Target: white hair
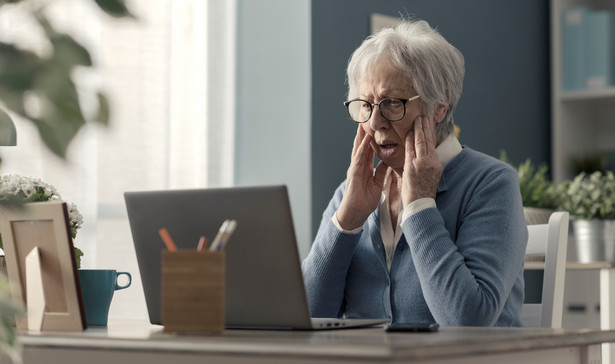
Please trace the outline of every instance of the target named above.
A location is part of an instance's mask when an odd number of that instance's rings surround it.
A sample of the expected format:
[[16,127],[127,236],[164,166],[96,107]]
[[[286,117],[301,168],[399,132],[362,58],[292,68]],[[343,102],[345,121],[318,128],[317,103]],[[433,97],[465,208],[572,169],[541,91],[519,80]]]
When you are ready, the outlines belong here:
[[359,94],[359,87],[364,75],[370,66],[383,59],[388,59],[404,74],[408,81],[421,97],[424,113],[429,116],[433,115],[438,108],[444,106],[448,107],[445,117],[438,125],[437,129],[438,137],[438,143],[454,132],[453,113],[462,92],[463,79],[465,71],[463,55],[442,36],[425,21],[414,21],[404,20],[393,28],[384,28],[366,39],[355,51],[351,57],[347,69],[348,93],[348,99],[357,98]]

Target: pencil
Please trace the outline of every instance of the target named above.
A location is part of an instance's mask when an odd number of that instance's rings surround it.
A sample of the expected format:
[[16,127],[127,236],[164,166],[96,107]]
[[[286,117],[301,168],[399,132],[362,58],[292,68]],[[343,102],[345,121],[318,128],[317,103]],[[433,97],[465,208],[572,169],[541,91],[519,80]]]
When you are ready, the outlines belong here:
[[171,237],[166,228],[162,227],[164,228],[159,229],[159,234],[167,248],[170,252],[174,252],[177,251],[176,245],[175,244]]
[[201,236],[198,243],[197,250],[198,252],[203,251],[205,247],[207,244],[207,238],[203,236]]

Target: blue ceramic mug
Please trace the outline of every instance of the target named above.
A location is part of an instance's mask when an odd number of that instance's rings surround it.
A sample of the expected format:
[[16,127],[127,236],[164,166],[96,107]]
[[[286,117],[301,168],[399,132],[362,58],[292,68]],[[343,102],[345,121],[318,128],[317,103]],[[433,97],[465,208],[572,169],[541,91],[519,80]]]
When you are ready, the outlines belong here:
[[[107,322],[110,305],[115,291],[127,288],[131,285],[132,278],[129,272],[118,272],[112,269],[79,269],[79,275],[84,306],[87,324],[93,326],[106,326]],[[123,285],[118,284],[118,278],[124,274],[128,279],[127,283]]]

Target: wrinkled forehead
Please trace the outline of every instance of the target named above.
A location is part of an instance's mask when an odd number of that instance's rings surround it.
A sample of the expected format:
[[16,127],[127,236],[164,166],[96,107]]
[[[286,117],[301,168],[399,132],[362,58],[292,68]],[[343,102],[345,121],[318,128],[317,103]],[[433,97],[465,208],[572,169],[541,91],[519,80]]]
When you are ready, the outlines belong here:
[[358,84],[360,93],[369,92],[374,92],[382,94],[400,93],[407,93],[412,89],[411,82],[402,70],[398,67],[388,58],[382,58],[366,66]]
[[393,80],[399,89],[401,87],[407,90],[412,88],[412,84],[410,76],[398,65],[395,62],[390,55],[385,53],[370,56],[372,57],[365,57],[358,62],[354,68],[352,74],[349,74],[349,90],[353,97],[356,97],[360,91],[360,87],[366,83],[374,84],[375,83],[383,83],[385,79],[390,84]]

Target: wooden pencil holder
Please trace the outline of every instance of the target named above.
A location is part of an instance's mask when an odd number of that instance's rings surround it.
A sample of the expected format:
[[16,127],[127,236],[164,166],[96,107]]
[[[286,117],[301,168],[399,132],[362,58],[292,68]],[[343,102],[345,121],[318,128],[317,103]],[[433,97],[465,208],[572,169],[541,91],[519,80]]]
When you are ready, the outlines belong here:
[[162,256],[162,322],[165,332],[188,333],[202,333],[219,334],[223,332],[225,324],[225,255],[224,251],[214,252],[205,251],[201,252],[184,250],[175,252],[163,251]]

